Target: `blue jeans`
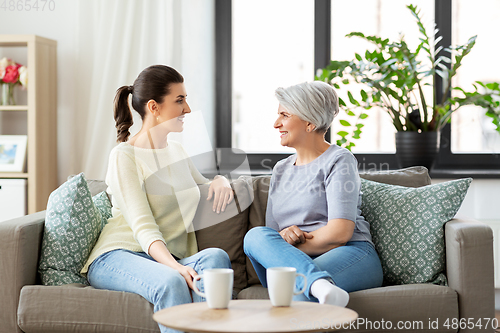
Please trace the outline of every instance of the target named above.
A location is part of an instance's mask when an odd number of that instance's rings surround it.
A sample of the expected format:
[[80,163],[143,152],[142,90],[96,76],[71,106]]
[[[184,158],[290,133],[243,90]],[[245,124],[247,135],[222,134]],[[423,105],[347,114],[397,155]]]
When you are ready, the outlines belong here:
[[[321,255],[312,257],[286,242],[277,231],[268,227],[254,227],[246,235],[244,241],[244,251],[252,263],[263,286],[267,288],[266,275],[266,268],[287,266],[296,268],[298,273],[304,274],[307,279],[307,286],[304,294],[295,296],[293,300],[312,301],[318,302],[316,298],[310,294],[310,288],[313,282],[320,278],[324,278],[329,280],[339,287],[348,292],[371,288],[380,287],[383,281],[382,267],[378,256],[372,244],[366,241],[351,241],[340,247],[331,250]],[[296,287],[299,291],[303,286],[302,278],[297,278]]]
[[[205,300],[190,290],[183,276],[172,268],[157,262],[144,252],[135,252],[119,249],[102,254],[93,262],[89,268],[87,276],[90,285],[97,289],[103,289],[128,292],[139,294],[154,305],[154,312],[171,306],[194,302],[200,302]],[[204,269],[215,268],[232,268],[227,252],[217,248],[210,248],[201,251],[192,256],[177,261],[181,264],[192,267],[198,274],[202,274]],[[159,324],[161,332],[178,332]],[[203,292],[203,286],[197,286]]]

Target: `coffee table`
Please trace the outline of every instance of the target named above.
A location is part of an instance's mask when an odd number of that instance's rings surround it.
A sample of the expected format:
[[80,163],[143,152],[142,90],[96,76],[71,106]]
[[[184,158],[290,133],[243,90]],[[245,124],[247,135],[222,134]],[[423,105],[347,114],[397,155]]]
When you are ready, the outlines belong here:
[[209,333],[214,332],[257,332],[261,333],[268,332],[322,332],[342,329],[342,323],[346,329],[351,322],[357,319],[358,314],[353,310],[336,306],[307,302],[292,302],[291,307],[273,307],[269,300],[231,300],[228,309],[209,309],[206,302],[185,304],[172,307],[159,311],[153,315],[153,319],[167,327],[187,332]]

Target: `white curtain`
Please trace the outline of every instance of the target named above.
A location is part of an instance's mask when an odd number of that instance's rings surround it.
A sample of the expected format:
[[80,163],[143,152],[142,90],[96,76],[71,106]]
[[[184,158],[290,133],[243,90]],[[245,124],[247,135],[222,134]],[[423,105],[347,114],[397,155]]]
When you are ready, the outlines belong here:
[[[116,131],[113,116],[113,99],[118,88],[124,85],[131,85],[139,73],[145,68],[154,64],[164,64],[176,68],[184,77],[190,105],[193,111],[200,110],[206,127],[207,135],[202,136],[204,141],[213,141],[214,97],[214,28],[213,1],[199,0],[79,0],[78,41],[78,57],[76,61],[75,77],[76,83],[74,128],[74,151],[66,157],[73,159],[73,173],[85,172],[87,179],[104,179],[106,173],[109,153],[116,144]],[[134,124],[131,129],[132,135],[140,129],[141,119],[134,110]],[[189,145],[200,145],[193,137],[187,142],[183,142],[189,152]]]

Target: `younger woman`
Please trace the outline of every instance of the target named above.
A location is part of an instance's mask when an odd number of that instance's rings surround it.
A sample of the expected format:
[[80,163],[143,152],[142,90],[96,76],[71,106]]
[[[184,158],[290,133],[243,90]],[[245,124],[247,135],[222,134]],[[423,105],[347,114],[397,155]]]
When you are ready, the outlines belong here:
[[[82,272],[86,274],[90,283],[94,288],[131,292],[140,295],[153,304],[155,312],[167,307],[202,300],[192,291],[194,277],[209,268],[231,268],[229,256],[223,250],[212,248],[198,252],[195,234],[191,225],[200,199],[200,193],[197,185],[210,182],[199,173],[180,144],[166,139],[169,133],[182,131],[184,118],[191,111],[187,102],[187,95],[182,76],[173,68],[159,65],[149,67],[142,71],[132,86],[124,86],[118,89],[115,99],[114,110],[119,145],[111,151],[106,179],[108,193],[112,195],[113,215],[104,228]],[[234,197],[228,179],[219,176],[211,182],[208,199],[214,199],[214,211],[224,210]],[[129,129],[133,122],[128,101],[131,94],[132,107],[140,114],[143,123],[139,133],[129,139]],[[173,332],[164,326],[160,325],[161,332]]]

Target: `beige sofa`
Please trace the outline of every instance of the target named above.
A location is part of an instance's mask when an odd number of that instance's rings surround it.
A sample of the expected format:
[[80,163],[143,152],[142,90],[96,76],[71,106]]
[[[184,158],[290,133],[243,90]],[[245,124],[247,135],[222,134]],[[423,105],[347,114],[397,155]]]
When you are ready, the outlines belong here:
[[[45,211],[23,217],[0,223],[0,332],[135,332],[159,332],[158,325],[152,320],[153,306],[141,297],[134,294],[94,289],[85,285],[40,286],[37,270],[44,225]],[[390,286],[360,291],[351,293],[348,306],[359,313],[356,332],[384,332],[390,321],[392,327],[391,332],[413,332],[420,322],[424,328],[417,332],[458,332],[451,324],[455,322],[472,328],[464,328],[460,332],[484,331],[484,324],[494,316],[493,245],[492,231],[487,225],[467,219],[454,219],[445,224],[446,264],[449,287],[423,284]],[[243,252],[242,243],[246,231],[255,226],[264,225],[269,176],[243,177],[233,184],[239,199],[219,219],[227,221],[196,231],[200,249],[208,247],[221,247],[229,253],[235,270],[235,298],[267,298],[267,291],[261,286],[253,268]],[[387,183],[416,187],[430,184],[430,179],[425,168],[418,167],[393,171],[365,173],[359,174],[364,178]],[[88,181],[93,195],[105,189],[105,184],[97,181]],[[249,190],[248,183],[253,191],[253,202],[244,202],[242,193]],[[200,207],[195,220],[207,215],[208,207]],[[478,319],[483,325],[483,329],[479,330]],[[438,328],[428,326],[437,322]],[[449,327],[442,326],[448,319]],[[493,332],[490,324],[486,331]],[[407,329],[395,329],[398,325]]]

